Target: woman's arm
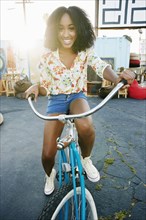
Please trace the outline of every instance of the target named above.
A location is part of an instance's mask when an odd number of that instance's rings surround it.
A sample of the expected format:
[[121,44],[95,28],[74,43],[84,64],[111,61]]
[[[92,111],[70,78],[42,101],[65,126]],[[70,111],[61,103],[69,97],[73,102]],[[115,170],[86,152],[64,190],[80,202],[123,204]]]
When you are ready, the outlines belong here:
[[35,98],[34,98],[36,102],[37,100],[37,98],[39,94],[43,96],[47,96],[48,93],[47,88],[46,88],[38,83],[35,84],[30,87],[25,91],[26,96],[26,100],[31,94],[34,94]]
[[40,86],[39,84],[35,84],[31,86],[25,91],[26,99],[32,94],[34,94],[35,98],[34,97],[35,101],[36,101],[39,94],[39,90]]
[[115,84],[115,85],[117,84],[123,79],[127,80],[128,85],[129,84],[133,84],[132,83],[135,78],[135,73],[130,70],[126,70],[120,73],[122,74],[118,75],[108,66],[104,69],[103,75],[104,79],[105,79]]

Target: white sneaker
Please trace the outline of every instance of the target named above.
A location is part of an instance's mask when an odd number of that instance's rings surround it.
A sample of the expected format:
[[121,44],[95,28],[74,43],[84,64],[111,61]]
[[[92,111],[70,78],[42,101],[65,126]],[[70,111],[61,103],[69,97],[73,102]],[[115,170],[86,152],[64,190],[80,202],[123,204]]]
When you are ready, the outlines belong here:
[[46,174],[46,181],[45,185],[44,192],[46,195],[49,195],[53,192],[55,187],[54,186],[54,181],[56,174],[56,170],[53,168],[51,173],[50,176],[47,176]]
[[93,165],[91,160],[90,157],[88,157],[82,158],[81,156],[82,165],[87,175],[87,178],[92,182],[98,182],[100,179],[100,175],[98,171],[94,165]]

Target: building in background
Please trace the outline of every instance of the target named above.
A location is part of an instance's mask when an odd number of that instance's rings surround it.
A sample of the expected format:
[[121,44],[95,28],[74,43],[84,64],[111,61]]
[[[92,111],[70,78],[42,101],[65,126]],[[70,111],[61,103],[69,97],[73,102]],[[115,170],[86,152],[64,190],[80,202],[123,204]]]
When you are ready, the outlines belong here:
[[[131,0],[127,1],[117,0],[112,1],[110,0],[99,0],[101,1],[96,0],[95,17],[95,29],[98,37],[117,37],[128,36],[131,38],[130,51],[131,53],[135,53],[139,57],[141,65],[146,66],[146,43],[145,45],[146,37],[146,1],[144,0]],[[121,56],[120,54],[121,50],[119,52],[119,57]],[[125,56],[125,53],[123,53],[123,56]],[[105,46],[103,45],[104,46],[104,50],[105,50]],[[116,55],[117,57],[117,52]]]

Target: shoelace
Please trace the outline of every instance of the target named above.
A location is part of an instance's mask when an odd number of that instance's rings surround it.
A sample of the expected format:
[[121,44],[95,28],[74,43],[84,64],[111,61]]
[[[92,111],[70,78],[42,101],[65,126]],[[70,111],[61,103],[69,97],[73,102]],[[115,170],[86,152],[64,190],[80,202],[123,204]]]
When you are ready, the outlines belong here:
[[86,163],[85,161],[85,166],[88,171],[90,172],[90,168],[92,165],[92,172],[95,173],[96,173],[95,169],[94,169],[92,161],[89,159],[87,159]]
[[89,159],[85,159],[85,164],[84,162],[85,166],[89,167],[88,166],[88,165],[92,165],[92,161]]

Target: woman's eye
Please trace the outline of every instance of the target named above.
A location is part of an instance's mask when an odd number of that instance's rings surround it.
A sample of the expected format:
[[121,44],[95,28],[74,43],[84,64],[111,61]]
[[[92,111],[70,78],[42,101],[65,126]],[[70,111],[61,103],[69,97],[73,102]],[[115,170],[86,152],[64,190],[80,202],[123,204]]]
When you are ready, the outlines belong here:
[[75,27],[73,26],[69,26],[68,28],[60,27],[62,26],[58,27],[58,30],[59,32],[68,31],[66,30],[71,31],[75,31]]
[[73,27],[68,28],[73,31],[74,30],[76,29]]
[[64,29],[61,27],[59,27],[58,30],[61,31]]

